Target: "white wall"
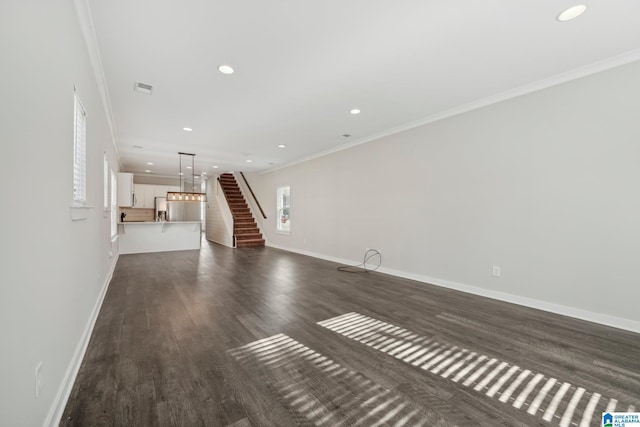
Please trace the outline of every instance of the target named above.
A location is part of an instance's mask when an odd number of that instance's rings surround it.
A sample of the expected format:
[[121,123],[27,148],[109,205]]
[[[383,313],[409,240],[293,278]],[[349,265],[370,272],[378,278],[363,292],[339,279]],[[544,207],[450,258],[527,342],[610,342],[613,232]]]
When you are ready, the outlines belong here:
[[[0,424],[8,426],[39,426],[49,421],[56,425],[55,412],[63,404],[82,352],[96,307],[99,302],[117,256],[117,251],[110,256],[110,218],[103,218],[103,152],[107,153],[111,165],[119,170],[108,125],[73,2],[66,0],[37,1],[7,0],[0,5],[0,137],[2,148],[0,173],[3,186],[0,215],[2,231],[1,245],[0,332]],[[73,89],[75,85],[87,111],[88,171],[88,201],[95,209],[89,210],[87,220],[71,221],[73,138]],[[39,397],[35,398],[34,369],[42,361],[42,389]]]
[[207,180],[206,190],[207,196],[205,224],[206,222],[206,238],[211,241],[233,248],[233,217],[225,198],[218,180],[218,175],[214,175]]
[[[640,92],[640,66],[638,62],[486,107],[250,179],[270,218],[261,225],[270,245],[333,259],[360,261],[366,247],[383,251],[383,266],[393,273],[535,306],[640,331],[639,243],[640,239],[640,132],[637,96]],[[291,184],[291,236],[275,234],[275,187]],[[492,265],[502,267],[502,277],[492,277]]]

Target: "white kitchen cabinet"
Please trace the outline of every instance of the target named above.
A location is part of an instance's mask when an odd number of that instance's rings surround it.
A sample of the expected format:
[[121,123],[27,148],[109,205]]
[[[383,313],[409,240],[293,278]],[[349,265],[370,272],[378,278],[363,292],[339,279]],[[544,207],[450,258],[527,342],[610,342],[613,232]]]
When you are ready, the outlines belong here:
[[162,197],[166,198],[167,193],[169,186],[163,185],[155,185],[154,187],[155,189],[155,193],[154,191],[155,197]]
[[155,185],[139,184],[134,184],[134,203],[133,207],[137,208],[154,209],[155,190]]
[[155,208],[155,197],[161,197],[166,198],[168,191],[180,191],[180,187],[178,186],[157,185],[141,184],[133,184],[133,205],[128,205],[136,208],[147,209],[151,209]]
[[136,208],[142,208],[144,203],[144,186],[143,188],[141,184],[134,184],[134,198],[133,207]]
[[134,194],[133,173],[118,173],[117,182],[118,206],[123,207],[132,207],[134,203]]
[[155,206],[155,186],[146,186],[144,196],[144,207],[147,208],[154,208]]
[[180,191],[180,187],[178,186],[160,185],[156,185],[155,188],[155,193],[156,197],[167,197],[167,192]]

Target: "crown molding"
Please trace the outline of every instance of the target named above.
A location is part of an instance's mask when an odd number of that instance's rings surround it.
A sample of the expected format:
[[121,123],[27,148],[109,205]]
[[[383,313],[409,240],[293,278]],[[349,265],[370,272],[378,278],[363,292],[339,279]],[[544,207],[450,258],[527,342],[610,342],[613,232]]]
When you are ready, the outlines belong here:
[[113,113],[109,93],[97,40],[90,7],[87,0],[74,0],[74,4],[78,17],[80,26],[86,45],[90,62],[93,70],[97,86],[105,112],[117,161],[120,169],[122,169],[122,165],[119,150],[117,144],[116,130],[113,118]]
[[431,115],[419,120],[403,124],[375,134],[344,144],[265,170],[258,174],[262,175],[322,157],[395,134],[422,126],[468,112],[541,90],[555,86],[638,61],[640,60],[640,49],[636,49],[600,61],[540,80],[459,106]]

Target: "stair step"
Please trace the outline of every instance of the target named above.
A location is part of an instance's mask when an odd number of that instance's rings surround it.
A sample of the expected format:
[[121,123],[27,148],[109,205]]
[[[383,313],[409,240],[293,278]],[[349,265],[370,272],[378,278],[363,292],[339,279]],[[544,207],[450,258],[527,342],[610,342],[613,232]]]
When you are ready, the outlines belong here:
[[254,225],[253,227],[247,227],[235,228],[234,231],[235,234],[250,234],[259,233],[259,231],[258,227]]
[[254,222],[253,218],[235,218],[235,223],[239,225],[242,224],[255,224],[255,220]]
[[259,239],[255,240],[252,240],[236,241],[236,247],[238,248],[257,247],[261,247],[265,246],[265,240],[263,239]]
[[262,234],[260,233],[254,233],[256,234],[236,235],[236,241],[251,241],[258,240],[262,239]]

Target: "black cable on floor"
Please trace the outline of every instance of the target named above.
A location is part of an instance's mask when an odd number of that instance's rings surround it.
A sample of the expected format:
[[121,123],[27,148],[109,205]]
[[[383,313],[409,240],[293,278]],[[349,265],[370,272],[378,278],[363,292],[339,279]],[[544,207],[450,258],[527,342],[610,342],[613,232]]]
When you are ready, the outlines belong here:
[[[368,249],[364,255],[363,263],[353,266],[341,266],[337,267],[337,271],[352,273],[367,273],[371,271],[376,271],[380,267],[382,260],[381,254],[378,250],[372,249]],[[367,267],[367,263],[370,259],[378,256],[378,262],[376,266],[372,269]]]

